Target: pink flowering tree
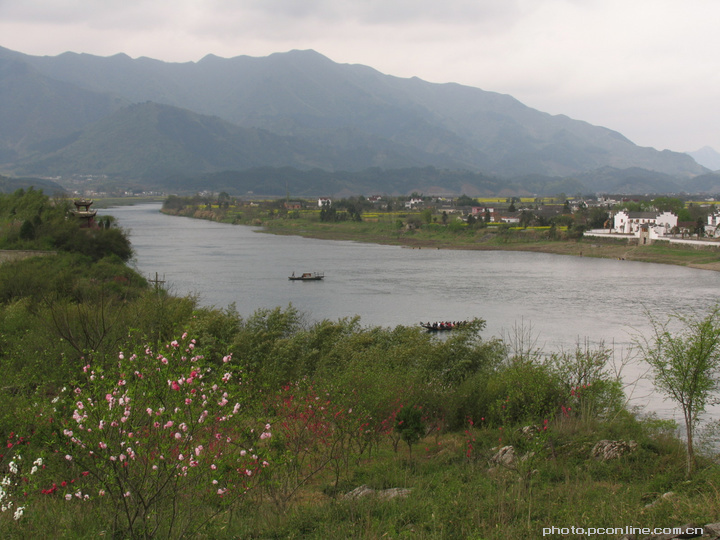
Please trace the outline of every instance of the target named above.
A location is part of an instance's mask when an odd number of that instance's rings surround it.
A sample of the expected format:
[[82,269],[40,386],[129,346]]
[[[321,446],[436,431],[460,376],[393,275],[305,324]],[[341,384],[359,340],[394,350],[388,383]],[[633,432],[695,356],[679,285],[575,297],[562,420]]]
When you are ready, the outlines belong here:
[[[153,536],[172,537],[192,534],[207,521],[241,499],[257,482],[265,466],[264,447],[271,433],[269,424],[258,421],[249,411],[249,400],[239,376],[232,374],[230,355],[212,362],[199,353],[194,340],[184,334],[180,340],[172,341],[158,350],[145,349],[134,353],[121,352],[115,361],[102,367],[89,364],[84,367],[80,384],[67,390],[63,398],[65,416],[59,436],[67,442],[65,459],[80,468],[85,476],[82,487],[61,495],[76,505],[89,498],[106,501],[113,515],[116,532],[136,537]],[[204,503],[202,512],[194,511],[199,502]]]

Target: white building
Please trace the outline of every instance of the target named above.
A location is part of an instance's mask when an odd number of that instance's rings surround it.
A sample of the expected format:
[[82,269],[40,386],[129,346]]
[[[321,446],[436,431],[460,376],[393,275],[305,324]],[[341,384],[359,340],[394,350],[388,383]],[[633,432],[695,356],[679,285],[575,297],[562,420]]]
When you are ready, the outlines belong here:
[[495,217],[496,215],[495,208],[491,207],[486,207],[474,206],[471,208],[472,216],[479,219],[483,219],[487,216],[489,216],[489,221],[493,222],[496,221]]
[[708,215],[707,220],[707,224],[705,228],[705,231],[708,236],[716,237],[720,236],[720,210],[714,208],[714,211]]
[[650,233],[651,237],[655,238],[669,235],[671,230],[678,225],[678,219],[676,215],[670,212],[628,212],[623,210],[615,214],[613,232],[624,234],[631,234],[639,236],[641,228],[646,228]]
[[416,208],[422,205],[424,201],[420,198],[411,198],[410,200],[405,202],[405,208],[408,209]]

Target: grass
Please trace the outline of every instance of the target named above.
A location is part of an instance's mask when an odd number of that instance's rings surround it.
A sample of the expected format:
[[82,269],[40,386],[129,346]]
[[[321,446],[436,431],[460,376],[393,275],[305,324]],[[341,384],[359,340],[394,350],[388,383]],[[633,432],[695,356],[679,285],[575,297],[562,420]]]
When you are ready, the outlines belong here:
[[[518,429],[509,430],[503,444],[512,443],[520,455],[535,452],[526,462],[510,467],[493,466],[487,461],[499,444],[496,429],[476,429],[467,434],[453,433],[423,438],[410,456],[404,444],[394,453],[390,444],[382,444],[372,456],[354,464],[337,490],[330,475],[322,475],[312,480],[283,512],[269,503],[267,492],[252,492],[240,508],[224,513],[193,536],[197,538],[421,538],[432,539],[459,538],[496,539],[541,537],[545,527],[672,527],[691,522],[701,525],[716,521],[720,515],[720,470],[706,459],[692,480],[684,479],[682,443],[669,436],[650,436],[641,424],[627,417],[616,420],[613,426],[569,418],[554,421],[538,441],[527,440]],[[0,533],[3,538],[51,537],[58,538],[95,538],[109,528],[103,509],[94,502],[68,501],[48,497],[33,500],[21,522],[14,522],[8,512],[0,514]],[[588,457],[593,443],[612,432],[617,436],[639,440],[637,452],[613,461],[601,462]],[[412,489],[408,497],[385,500],[375,497],[347,499],[343,494],[362,484],[378,490],[399,487]],[[467,439],[475,437],[475,449],[467,455]],[[196,512],[207,512],[211,509],[196,508]],[[675,495],[662,498],[670,490]]]

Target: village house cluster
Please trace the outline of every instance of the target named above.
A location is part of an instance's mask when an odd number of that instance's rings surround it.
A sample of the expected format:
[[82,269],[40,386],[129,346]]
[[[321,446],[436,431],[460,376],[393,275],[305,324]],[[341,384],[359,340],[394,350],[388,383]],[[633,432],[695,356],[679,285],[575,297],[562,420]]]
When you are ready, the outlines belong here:
[[[596,233],[624,235],[637,237],[640,243],[648,243],[657,239],[684,238],[693,237],[720,238],[720,210],[714,209],[702,221],[680,222],[677,214],[669,211],[630,211],[626,209],[618,210],[624,202],[600,196],[596,199],[571,199],[562,204],[544,204],[538,200],[533,204],[520,203],[520,199],[510,199],[504,203],[492,204],[461,205],[455,199],[439,197],[413,197],[400,202],[399,208],[407,210],[421,210],[430,208],[437,214],[453,215],[455,219],[466,221],[476,220],[490,223],[523,224],[523,215],[530,216],[530,222],[552,223],[557,216],[574,214],[578,211],[598,207],[606,210],[608,218],[602,229],[595,229]],[[377,195],[366,200],[377,208],[387,205],[387,198]],[[318,199],[318,207],[333,205],[331,199],[322,197]],[[526,216],[525,223],[529,222]]]

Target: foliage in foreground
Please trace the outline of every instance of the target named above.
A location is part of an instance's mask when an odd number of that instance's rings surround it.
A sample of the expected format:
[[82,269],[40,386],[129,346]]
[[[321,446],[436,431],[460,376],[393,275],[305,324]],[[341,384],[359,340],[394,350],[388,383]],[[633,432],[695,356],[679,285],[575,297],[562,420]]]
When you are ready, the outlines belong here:
[[[4,400],[14,403],[15,416],[2,418],[2,432],[7,445],[0,468],[13,485],[6,491],[14,506],[0,514],[0,531],[8,537],[62,533],[67,537],[98,535],[102,531],[126,537],[178,537],[183,533],[206,538],[257,537],[304,538],[402,536],[434,538],[471,537],[496,538],[537,536],[543,527],[569,523],[579,526],[623,525],[654,526],[715,519],[720,506],[714,487],[720,485],[720,475],[703,458],[692,481],[684,480],[682,444],[673,436],[672,422],[639,421],[622,408],[622,391],[602,366],[607,350],[585,346],[557,355],[550,362],[477,335],[483,323],[442,340],[415,328],[365,328],[356,319],[307,323],[293,308],[260,311],[245,321],[232,310],[195,309],[192,315],[166,313],[188,329],[184,338],[145,346],[130,335],[117,353],[93,354],[65,380],[66,388],[28,385],[14,395],[4,391]],[[594,444],[602,439],[638,441],[636,452],[609,463],[589,456]],[[362,484],[377,490],[399,487],[413,489],[405,499],[345,499],[343,495]],[[506,466],[490,465],[490,457],[506,444],[526,459]],[[25,474],[11,474],[11,463],[24,468]],[[33,474],[29,472],[38,459],[43,463]],[[670,490],[676,498],[659,498]]]

